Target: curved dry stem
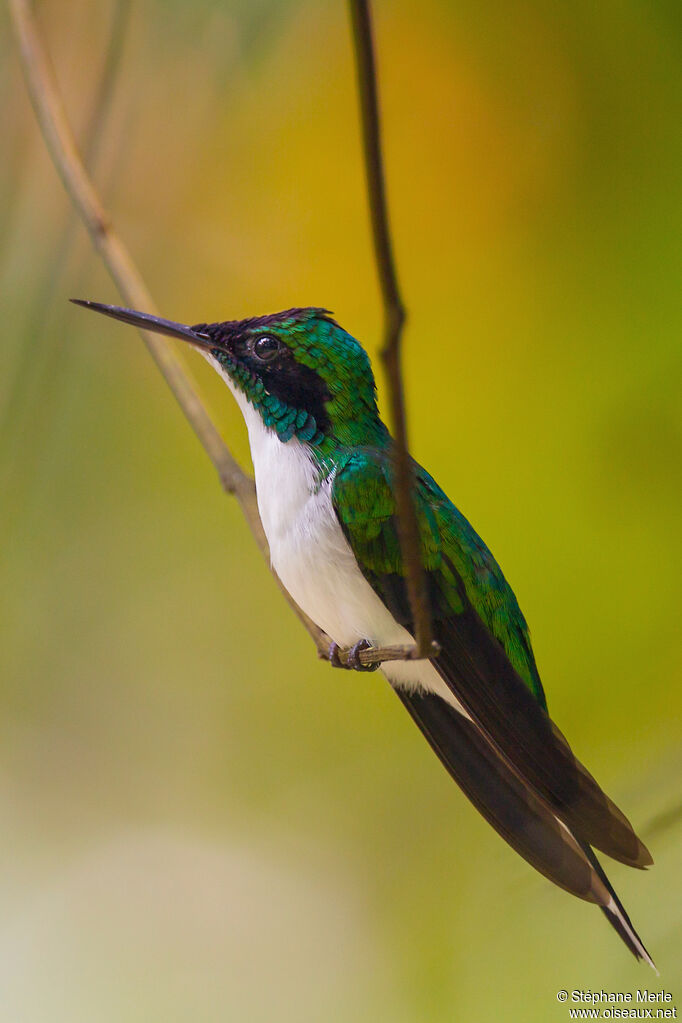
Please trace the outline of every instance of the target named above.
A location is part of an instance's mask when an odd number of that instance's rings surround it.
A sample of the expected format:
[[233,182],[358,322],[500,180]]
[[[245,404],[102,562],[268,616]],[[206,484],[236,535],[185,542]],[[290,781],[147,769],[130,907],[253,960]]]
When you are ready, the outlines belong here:
[[[79,155],[47,54],[42,45],[38,29],[28,0],[9,0],[9,6],[30,98],[47,148],[65,189],[127,305],[154,313],[155,306],[148,290],[127,249],[112,225]],[[158,335],[140,331],[145,343],[190,424],[215,467],[224,489],[235,496],[258,546],[269,564],[268,546],[258,511],[254,481],[241,468],[222,439],[206,408],[184,363],[170,343]],[[321,657],[329,657],[330,639],[298,606],[272,572],[285,598],[313,639]],[[361,663],[377,663],[383,660],[411,659],[424,653],[424,648],[408,647],[371,648],[360,653]],[[339,654],[343,664],[348,653],[344,651]],[[434,656],[434,649],[430,648],[425,655]]]

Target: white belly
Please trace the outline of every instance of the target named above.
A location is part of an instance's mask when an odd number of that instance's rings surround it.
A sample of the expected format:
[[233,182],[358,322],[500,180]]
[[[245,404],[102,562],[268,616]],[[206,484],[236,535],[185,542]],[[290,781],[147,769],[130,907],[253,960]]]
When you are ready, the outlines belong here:
[[[350,646],[362,638],[377,646],[412,643],[413,636],[397,622],[360,572],[354,555],[339,524],[331,499],[332,480],[325,481],[319,489],[315,489],[315,471],[303,445],[294,439],[285,445],[272,435],[276,447],[270,459],[260,447],[258,459],[254,458],[259,509],[270,548],[273,568],[296,602],[340,646]],[[436,692],[455,705],[454,696],[429,662],[385,662],[381,669],[393,685]],[[282,467],[279,472],[273,470],[272,460]]]
[[[319,484],[316,469],[305,446],[295,439],[283,444],[273,432],[265,428],[259,415],[224,375],[244,415],[248,431],[255,476],[259,511],[270,549],[272,567],[296,602],[316,624],[341,646],[350,646],[361,639],[367,639],[374,645],[410,644],[413,636],[397,622],[360,572],[354,555],[340,527],[331,499],[332,479]],[[394,661],[385,663],[381,669],[392,684],[436,693],[461,710],[453,695],[429,662]]]

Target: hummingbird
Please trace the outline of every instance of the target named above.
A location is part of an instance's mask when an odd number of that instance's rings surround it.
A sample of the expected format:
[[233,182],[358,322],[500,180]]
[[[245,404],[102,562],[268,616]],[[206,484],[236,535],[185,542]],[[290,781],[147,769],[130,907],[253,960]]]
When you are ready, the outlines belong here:
[[[379,416],[374,375],[366,350],[322,308],[294,308],[275,314],[189,326],[126,308],[75,299],[75,303],[135,326],[185,341],[209,361],[231,391],[245,419],[254,469],[258,505],[274,571],[299,606],[331,638],[330,661],[337,667],[372,670],[358,659],[362,648],[413,643],[414,631],[398,532],[391,435]],[[480,813],[512,848],[555,885],[599,907],[633,955],[657,969],[595,854],[595,849],[624,864],[643,869],[654,861],[626,817],[584,767],[550,717],[527,626],[514,593],[489,548],[430,475],[413,461],[413,494],[431,617],[440,652],[430,659],[384,662],[380,669],[443,765]],[[349,648],[348,666],[338,659],[341,648]]]

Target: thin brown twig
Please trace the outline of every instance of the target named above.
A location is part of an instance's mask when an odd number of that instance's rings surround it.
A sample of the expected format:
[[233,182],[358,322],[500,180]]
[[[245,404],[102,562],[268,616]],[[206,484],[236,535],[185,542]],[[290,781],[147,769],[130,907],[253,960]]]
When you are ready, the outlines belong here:
[[[151,312],[155,311],[153,300],[125,246],[115,231],[80,158],[47,55],[41,43],[37,25],[27,0],[10,0],[10,9],[19,45],[22,65],[34,110],[51,157],[72,202],[84,222],[94,244],[128,305]],[[240,467],[223,441],[180,358],[170,343],[155,334],[141,331],[144,341],[218,473],[223,488],[236,497],[259,547],[267,559],[268,549],[258,512],[253,481]],[[285,594],[318,646],[322,633]]]
[[406,572],[406,580],[417,648],[423,656],[428,656],[433,646],[433,636],[425,574],[421,559],[419,533],[414,500],[414,468],[408,452],[405,403],[401,367],[401,341],[406,315],[397,279],[388,216],[382,153],[376,67],[369,0],[349,0],[359,93],[367,187],[376,262],[384,307],[384,341],[381,353],[387,379],[394,436],[393,453],[399,539]]
[[[41,40],[28,0],[9,0],[10,12],[18,43],[21,61],[34,111],[51,158],[69,196],[126,303],[132,307],[154,313],[153,300],[127,250],[114,228],[80,159],[51,66]],[[190,424],[214,465],[224,489],[235,496],[259,548],[269,563],[269,550],[258,511],[253,480],[240,467],[219,434],[182,361],[169,342],[155,334],[141,330],[143,339]],[[415,645],[368,648],[360,652],[359,661],[365,665],[390,660],[413,659],[419,655]],[[298,606],[273,572],[282,593],[315,642],[320,657],[329,657],[330,639]],[[341,663],[347,663],[348,651],[339,651]]]
[[[73,203],[83,220],[94,243],[126,302],[135,307],[149,310],[153,308],[152,299],[127,250],[114,230],[79,156],[48,59],[39,41],[36,23],[26,0],[10,0],[10,8],[16,30],[31,100],[52,160]],[[226,489],[235,492],[244,485],[245,476],[223,443],[177,356],[169,344],[155,335],[142,332],[146,344],[217,470]]]

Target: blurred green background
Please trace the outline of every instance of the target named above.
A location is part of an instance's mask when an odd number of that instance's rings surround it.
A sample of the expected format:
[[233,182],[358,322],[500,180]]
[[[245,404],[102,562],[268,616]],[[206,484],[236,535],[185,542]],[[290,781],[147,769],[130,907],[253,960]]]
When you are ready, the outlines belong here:
[[[666,988],[682,998],[681,529],[682,7],[672,0],[528,0],[494,3],[380,0],[376,9],[390,202],[400,274],[410,314],[405,356],[412,449],[479,529],[504,567],[528,618],[553,715],[587,765],[644,834],[657,865],[646,875],[610,863],[610,875],[661,970],[661,982],[631,958],[596,910],[553,888],[501,843],[450,781],[380,676],[352,677],[322,665],[270,578],[234,502],[222,495],[213,471],[134,332],[68,306],[69,296],[119,300],[72,213],[38,134],[13,48],[7,10],[0,13],[0,99],[4,116],[0,177],[0,441],[2,574],[0,628],[0,1019],[11,1021],[338,1021],[565,1020],[556,990]],[[376,355],[381,319],[367,223],[351,51],[345,3],[44,0],[38,9],[77,135],[97,150],[95,178],[164,315],[187,322],[233,318],[307,303],[327,306]],[[225,435],[243,463],[249,462],[245,430],[226,389],[197,357],[194,368]],[[121,47],[109,97],[102,83],[107,52]]]

